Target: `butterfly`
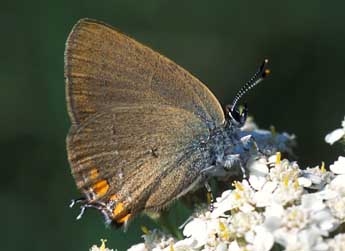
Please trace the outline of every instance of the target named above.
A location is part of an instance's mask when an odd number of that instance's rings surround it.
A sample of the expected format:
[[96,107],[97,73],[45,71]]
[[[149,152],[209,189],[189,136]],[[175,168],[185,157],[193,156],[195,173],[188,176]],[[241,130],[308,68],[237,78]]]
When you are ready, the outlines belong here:
[[246,144],[239,134],[239,129],[245,122],[247,115],[247,106],[240,112],[236,104],[243,94],[257,84],[269,74],[265,61],[253,77],[237,94],[233,103],[224,110],[212,92],[198,79],[172,61],[108,25],[96,20],[82,19],[73,28],[66,42],[65,61],[66,97],[71,126],[67,138],[67,151],[72,173],[77,187],[85,197],[75,201],[81,203],[81,216],[86,208],[96,208],[104,215],[106,222],[118,226],[125,224],[141,211],[159,211],[165,208],[172,202],[220,171],[230,169],[237,164],[241,166],[242,155],[246,153]]

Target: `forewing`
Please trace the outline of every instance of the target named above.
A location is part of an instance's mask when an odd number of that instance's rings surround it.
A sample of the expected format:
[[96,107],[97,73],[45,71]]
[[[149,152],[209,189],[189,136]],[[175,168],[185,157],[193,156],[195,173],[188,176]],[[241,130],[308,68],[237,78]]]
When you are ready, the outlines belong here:
[[109,26],[97,21],[82,18],[75,26],[70,34],[66,44],[65,59],[65,70],[67,101],[68,108],[71,119],[75,124],[80,124],[91,116],[104,110],[108,107],[124,106],[133,104],[142,105],[167,105],[188,110],[201,118],[208,123],[210,127],[216,126],[224,122],[224,116],[220,104],[208,88],[188,72],[160,54],[139,43]]
[[133,215],[144,209],[160,209],[186,191],[191,185],[197,181],[200,174],[200,169],[207,165],[208,158],[204,155],[208,152],[202,149],[201,142],[206,141],[209,136],[209,129],[205,123],[191,112],[184,109],[166,106],[140,105],[132,105],[124,107],[116,107],[105,111],[85,120],[81,126],[73,126],[67,138],[67,147],[69,159],[78,188],[85,194],[89,203],[103,204],[103,210],[111,220],[121,222],[128,215]]

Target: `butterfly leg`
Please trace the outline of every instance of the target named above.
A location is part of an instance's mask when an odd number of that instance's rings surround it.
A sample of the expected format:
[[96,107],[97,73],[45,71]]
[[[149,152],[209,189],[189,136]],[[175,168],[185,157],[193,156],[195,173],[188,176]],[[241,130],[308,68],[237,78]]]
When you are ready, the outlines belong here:
[[214,199],[211,186],[209,184],[206,180],[204,184],[207,191],[209,202],[209,210],[211,213],[214,209]]
[[225,160],[223,164],[224,167],[228,172],[235,167],[239,167],[242,173],[244,179],[247,177],[245,168],[245,164],[244,164],[240,154],[230,154],[225,157]]
[[76,199],[72,199],[70,205],[69,206],[70,208],[74,207],[75,204],[79,204],[80,203],[81,204],[86,203],[86,198],[82,197],[83,198]]
[[208,167],[203,169],[201,172],[202,176],[206,179],[208,178],[206,177],[223,177],[227,175],[227,173],[223,166],[213,165],[212,165]]
[[258,153],[262,155],[265,155],[264,151],[262,151],[255,139],[252,135],[247,135],[245,136],[244,136],[240,139],[243,145],[243,149],[247,151],[252,151],[256,153]]
[[82,198],[76,199],[72,199],[70,204],[69,207],[71,208],[75,206],[77,204],[81,204],[80,208],[80,212],[76,218],[77,220],[81,219],[85,211],[87,203],[87,199],[83,197]]
[[[104,211],[106,210],[106,206],[102,203],[97,202],[91,203],[85,198],[80,198],[78,199],[72,199],[70,204],[69,207],[71,208],[75,206],[73,205],[80,204],[81,204],[80,209],[80,211],[76,219],[79,220],[81,219],[84,213],[87,208],[94,208],[102,212],[104,214],[102,215],[108,216],[107,215]],[[110,221],[109,218],[108,221]],[[105,217],[107,218],[109,217]]]

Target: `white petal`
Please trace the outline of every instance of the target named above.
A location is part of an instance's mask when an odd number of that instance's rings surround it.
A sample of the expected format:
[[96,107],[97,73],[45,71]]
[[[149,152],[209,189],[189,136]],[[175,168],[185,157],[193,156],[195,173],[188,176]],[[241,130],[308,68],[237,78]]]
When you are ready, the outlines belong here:
[[323,242],[319,242],[316,246],[313,247],[313,251],[329,251],[330,249],[327,243]]
[[282,224],[282,218],[285,211],[282,205],[274,204],[270,205],[272,206],[266,207],[266,208],[265,214],[264,212],[265,218],[264,226],[268,231],[272,232],[279,228]]
[[263,207],[268,206],[272,203],[273,199],[272,197],[272,193],[270,193],[263,191],[259,191],[254,194],[253,199],[256,205],[256,207]]
[[146,247],[144,243],[138,243],[140,244],[136,244],[130,247],[127,251],[147,251]]
[[318,231],[316,231],[313,229],[305,229],[307,230],[303,230],[298,233],[298,237],[301,242],[302,243],[304,247],[308,247],[309,249],[307,250],[311,250],[311,247],[315,245],[317,241],[318,238],[320,237]]
[[292,249],[292,245],[294,248],[295,246],[298,247],[300,246],[298,242],[298,238],[296,232],[288,231],[283,230],[285,229],[279,229],[274,232],[275,239],[275,243],[276,242],[280,244],[287,249],[283,249],[285,250],[290,250],[286,247],[288,247],[292,250],[300,250],[298,249]]
[[337,129],[326,135],[325,140],[328,143],[332,145],[334,143],[342,138],[345,134],[345,130],[340,128]]
[[254,207],[248,203],[244,203],[239,209],[241,209],[239,210],[245,213],[249,213],[253,211],[254,211],[255,207]]
[[226,200],[228,197],[229,199],[230,193],[231,195],[232,190],[227,190],[223,192],[220,198],[218,196],[216,200],[218,201],[216,202],[220,202]]
[[274,239],[273,235],[269,232],[263,227],[261,226],[257,226],[255,230],[256,234],[253,244],[253,245],[257,251],[269,251],[272,247],[274,243]]
[[276,188],[278,184],[276,184],[278,183],[274,181],[270,181],[266,183],[265,184],[262,190],[269,193],[273,193],[273,192]]
[[99,251],[99,247],[95,245],[94,245],[88,250],[91,251]]
[[207,233],[207,226],[206,222],[200,219],[197,218],[193,220],[186,225],[183,231],[183,234],[187,237],[192,237],[197,242],[195,247],[200,247],[206,243],[208,234]]
[[249,173],[258,176],[265,176],[267,175],[269,170],[266,164],[266,160],[262,158],[262,159],[250,161],[248,161],[247,166]]
[[241,251],[241,249],[236,240],[234,241],[232,241],[229,246],[228,251]]
[[275,155],[271,155],[268,159],[268,163],[272,164],[276,163],[277,157],[276,153]]
[[328,240],[328,244],[330,248],[327,250],[335,250],[340,251],[342,250],[341,247],[345,247],[345,234],[343,233],[339,233],[341,234],[337,234],[334,238]]
[[249,243],[253,243],[255,239],[255,235],[254,231],[249,231],[247,232],[246,232],[244,236],[246,241]]
[[311,179],[310,179],[303,177],[299,177],[298,179],[298,183],[302,186],[305,187],[309,187],[313,184],[312,183]]
[[183,250],[187,250],[192,249],[195,245],[196,247],[196,241],[192,238],[187,238],[182,240],[181,240],[175,243],[174,246],[173,245],[175,251]]
[[202,229],[204,229],[206,227],[206,223],[200,219],[196,218],[194,219],[188,223],[186,225],[183,231],[184,236],[188,237],[192,236],[195,232],[196,231],[201,228]]
[[225,212],[229,211],[230,203],[228,203],[228,205],[225,203],[223,203],[221,204],[214,208],[214,209],[211,213],[211,218],[215,219],[221,216],[224,216],[225,214]]
[[[322,183],[323,179],[322,174],[317,174],[310,172],[307,170],[308,171],[303,171],[303,177],[299,177],[298,180],[300,185],[306,187],[308,187],[309,181],[313,184],[318,185]],[[307,179],[310,181],[305,180],[303,179]]]
[[228,249],[226,244],[224,243],[219,243],[216,248],[216,251],[227,251]]
[[325,232],[325,236],[327,232],[329,233],[335,230],[340,224],[340,223],[333,219],[331,219],[328,221],[322,222],[320,225],[321,230],[324,230]]
[[305,209],[315,211],[319,211],[325,208],[326,206],[323,202],[323,198],[322,194],[318,193],[312,193],[310,194],[306,194],[302,195],[302,207]]
[[266,177],[258,176],[254,175],[250,175],[249,180],[250,183],[252,187],[256,190],[260,190],[264,185],[267,181]]
[[212,211],[211,216],[212,218],[216,218],[220,216],[223,216],[225,212],[229,211],[231,208],[230,198],[232,190],[227,190],[222,193],[221,197],[218,197],[216,198],[216,202],[214,204],[215,209]]
[[333,189],[338,189],[345,188],[345,175],[343,174],[339,175],[337,175],[331,182],[330,184]]
[[333,173],[338,174],[345,174],[345,157],[341,156],[339,156],[338,160],[334,162],[334,163],[330,165],[330,169]]
[[282,225],[282,222],[280,217],[272,216],[265,218],[264,226],[270,231],[273,232],[277,229]]
[[[338,192],[336,190],[332,189],[330,189],[330,186],[327,186],[325,189],[319,192],[318,193],[323,200],[330,200],[336,198],[338,196]],[[340,176],[345,176],[343,175],[338,175],[336,178]]]

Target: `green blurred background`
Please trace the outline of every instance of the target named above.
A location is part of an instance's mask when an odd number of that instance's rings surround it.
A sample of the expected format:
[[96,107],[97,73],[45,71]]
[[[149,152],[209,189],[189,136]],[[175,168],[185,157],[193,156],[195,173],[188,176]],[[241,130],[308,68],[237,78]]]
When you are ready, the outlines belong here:
[[[0,232],[1,250],[86,250],[101,238],[108,238],[108,246],[122,250],[140,240],[140,224],[153,226],[146,218],[138,217],[126,233],[105,228],[101,215],[90,209],[81,221],[74,220],[79,211],[68,209],[69,200],[80,196],[75,187],[66,158],[65,137],[69,127],[65,101],[63,70],[63,56],[65,41],[71,28],[79,18],[88,17],[107,22],[172,59],[187,69],[207,84],[223,104],[229,103],[238,89],[251,75],[264,58],[270,58],[271,77],[247,97],[250,112],[263,129],[275,124],[278,131],[286,131],[297,135],[299,144],[296,152],[303,166],[319,164],[323,160],[329,165],[341,152],[340,147],[326,145],[324,138],[326,133],[340,126],[345,114],[344,96],[345,92],[345,22],[344,13],[345,3],[341,1],[301,1],[214,1],[194,0],[184,1],[152,0],[72,1],[68,0],[50,1],[5,1],[1,6],[0,15],[1,23],[0,90],[1,118],[0,129],[1,155],[0,214],[2,219]],[[183,222],[185,215],[178,213],[178,222]]]

